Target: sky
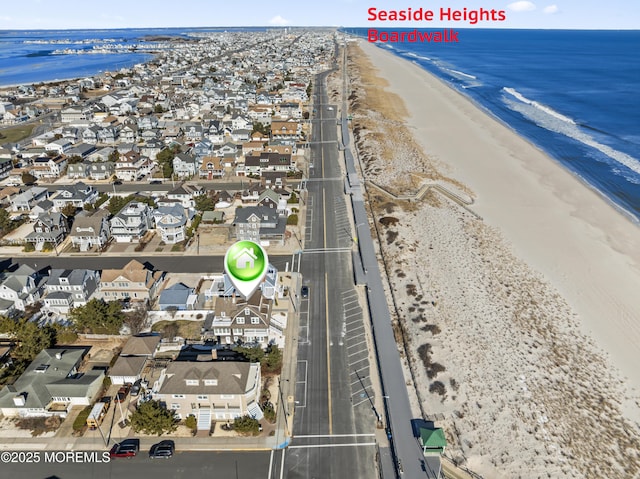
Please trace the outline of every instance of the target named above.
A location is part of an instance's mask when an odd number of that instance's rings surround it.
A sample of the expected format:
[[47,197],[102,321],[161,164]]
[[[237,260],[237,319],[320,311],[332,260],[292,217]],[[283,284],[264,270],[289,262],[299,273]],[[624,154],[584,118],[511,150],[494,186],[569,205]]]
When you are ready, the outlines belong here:
[[418,9],[433,10],[438,15],[440,8],[476,10],[505,10],[506,20],[480,23],[474,25],[486,28],[640,29],[640,0],[393,0],[294,0],[111,0],[104,2],[97,0],[26,0],[14,1],[4,0],[0,13],[0,30],[23,29],[54,29],[194,27],[239,26],[334,26],[387,28],[400,27],[450,27],[461,28],[474,26],[464,21],[444,23],[437,20],[426,22],[373,22],[368,19],[368,9],[384,10]]

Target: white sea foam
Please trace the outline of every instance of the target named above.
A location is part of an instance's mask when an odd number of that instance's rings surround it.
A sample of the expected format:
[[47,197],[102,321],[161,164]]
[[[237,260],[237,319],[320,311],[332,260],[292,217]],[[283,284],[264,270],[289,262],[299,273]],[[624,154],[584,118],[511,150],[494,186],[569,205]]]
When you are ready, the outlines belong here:
[[452,69],[448,69],[446,70],[457,76],[460,76],[466,78],[473,79],[477,79],[477,77],[473,75],[468,74],[457,70]]
[[433,60],[431,58],[415,54],[416,53],[410,52],[405,54],[407,55],[405,56],[410,56],[416,58],[428,61],[429,61]]
[[575,121],[568,117],[558,112],[547,106],[537,102],[529,99],[524,96],[516,90],[508,87],[504,87],[503,90],[516,98],[522,102],[535,107],[559,119],[575,125]]
[[[509,108],[520,113],[524,116],[543,128],[562,134],[595,149],[599,151],[616,162],[628,168],[640,176],[640,161],[629,155],[599,142],[577,125],[575,121],[565,116],[546,106],[534,101],[528,99],[512,88],[503,88],[503,90],[510,95],[510,97],[504,96],[503,99]],[[520,101],[511,100],[515,98]]]

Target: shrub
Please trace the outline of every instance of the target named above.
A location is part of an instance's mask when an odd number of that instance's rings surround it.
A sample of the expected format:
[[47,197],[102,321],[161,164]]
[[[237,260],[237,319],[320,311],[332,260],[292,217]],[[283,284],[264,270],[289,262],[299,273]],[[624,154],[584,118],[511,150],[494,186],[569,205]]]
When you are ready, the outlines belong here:
[[297,225],[298,223],[298,215],[296,214],[292,214],[287,217],[287,225]]
[[258,420],[247,415],[245,416],[239,417],[234,420],[234,430],[241,434],[246,435],[254,435],[254,436],[259,434],[259,428],[260,424]]
[[32,243],[26,243],[23,249],[24,252],[31,252],[35,251],[35,245]]
[[185,422],[185,426],[194,431],[197,427],[197,419],[194,415],[190,414],[186,419]]
[[86,421],[92,409],[92,406],[87,406],[80,412],[74,421],[73,426],[73,431],[79,431],[83,430],[86,425]]
[[276,412],[272,403],[268,403],[264,406],[263,410],[264,416],[267,421],[272,424],[276,422]]

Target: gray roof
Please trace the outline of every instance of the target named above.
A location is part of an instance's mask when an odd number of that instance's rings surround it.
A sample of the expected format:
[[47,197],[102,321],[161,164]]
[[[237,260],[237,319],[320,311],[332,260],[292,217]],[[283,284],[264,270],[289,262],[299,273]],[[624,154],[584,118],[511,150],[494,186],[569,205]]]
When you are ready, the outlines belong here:
[[[260,367],[259,363],[239,362],[235,361],[185,362],[176,361],[169,364],[166,370],[166,378],[159,390],[159,394],[234,394],[243,395],[248,388],[251,369]],[[205,385],[204,379],[217,379],[216,386]],[[186,386],[186,379],[198,380],[198,385]]]
[[[16,407],[13,400],[17,395],[21,395],[26,399],[24,408],[44,408],[51,400],[53,396],[72,397],[86,397],[89,387],[97,381],[102,381],[103,371],[89,371],[83,374],[75,374],[75,369],[86,353],[85,349],[52,348],[41,351],[13,385],[4,387],[0,393],[0,407]],[[56,353],[61,353],[60,359],[56,358]]]
[[235,214],[235,219],[234,223],[247,223],[250,216],[255,214],[260,218],[261,222],[277,223],[278,219],[278,213],[274,209],[266,207],[259,207],[247,206],[249,207],[237,208]]
[[189,287],[182,283],[177,283],[161,291],[159,299],[159,305],[186,305],[189,296],[194,293],[194,289]]

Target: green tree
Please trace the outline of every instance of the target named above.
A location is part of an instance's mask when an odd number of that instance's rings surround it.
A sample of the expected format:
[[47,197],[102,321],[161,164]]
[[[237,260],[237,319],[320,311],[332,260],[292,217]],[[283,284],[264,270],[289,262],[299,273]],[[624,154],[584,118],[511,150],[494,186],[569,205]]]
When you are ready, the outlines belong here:
[[120,155],[117,149],[115,149],[109,154],[108,159],[108,161],[115,163],[119,159]]
[[160,401],[154,400],[141,403],[131,416],[131,426],[135,432],[142,432],[146,434],[155,434],[159,436],[163,434],[175,431],[177,426],[174,416],[174,412],[163,407]]
[[246,347],[244,346],[236,346],[232,349],[236,352],[240,354],[247,360],[251,362],[259,362],[263,359],[264,355],[264,350],[259,346]]
[[286,225],[297,225],[298,223],[298,215],[296,214],[292,214],[287,217]]
[[196,430],[197,426],[197,418],[192,414],[191,414],[186,418],[185,422],[185,426],[194,431]]
[[55,337],[55,332],[53,328],[48,326],[42,328],[38,327],[37,323],[31,321],[27,318],[21,318],[16,321],[3,315],[0,319],[0,333],[4,333],[16,340],[18,344],[16,348],[11,352],[11,356],[15,359],[29,361],[33,360],[42,350],[53,346]]
[[205,194],[206,195],[200,195],[195,198],[195,204],[196,210],[201,211],[212,211],[215,207],[215,203],[213,199],[209,196]]
[[80,155],[73,155],[67,159],[68,164],[75,164],[80,163],[84,160],[83,159]]
[[169,148],[166,148],[160,152],[156,156],[156,160],[162,169],[164,178],[169,178],[173,175],[173,159],[175,158],[176,154],[180,152],[180,148],[179,145],[175,145]]
[[125,318],[121,305],[118,301],[108,302],[94,298],[84,305],[72,309],[69,314],[69,318],[79,332],[86,332],[108,334],[117,334],[122,326]]
[[165,111],[162,105],[160,104],[156,104],[154,107],[154,113],[159,114],[163,113]]

